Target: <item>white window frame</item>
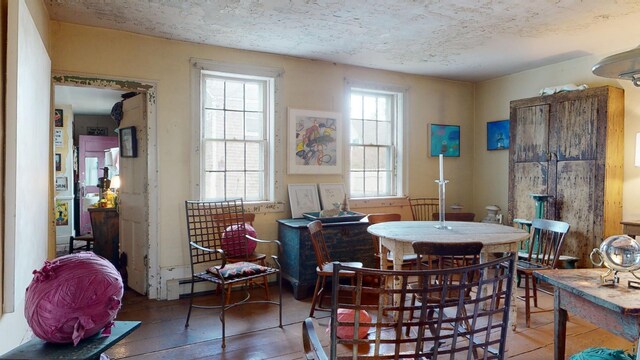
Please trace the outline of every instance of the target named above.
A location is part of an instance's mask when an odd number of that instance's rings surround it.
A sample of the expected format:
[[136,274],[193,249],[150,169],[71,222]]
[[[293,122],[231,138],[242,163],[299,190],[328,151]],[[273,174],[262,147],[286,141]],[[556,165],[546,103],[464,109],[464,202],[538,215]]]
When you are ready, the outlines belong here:
[[279,212],[284,211],[284,192],[281,185],[283,181],[282,164],[276,153],[275,144],[282,142],[276,128],[276,119],[282,116],[283,112],[279,101],[282,69],[224,63],[199,59],[191,59],[192,101],[192,142],[191,167],[192,199],[204,199],[204,190],[202,185],[204,181],[204,156],[200,156],[203,146],[202,95],[202,78],[205,73],[223,77],[243,79],[258,79],[266,83],[266,98],[268,110],[265,114],[265,136],[267,143],[265,150],[265,158],[264,189],[265,199],[258,201],[245,201],[245,211],[252,212]]
[[[405,199],[406,195],[404,193],[407,188],[407,163],[408,159],[405,139],[408,139],[408,128],[406,125],[408,91],[406,87],[392,85],[350,80],[345,80],[345,102],[346,106],[344,114],[344,118],[349,120],[345,124],[345,128],[350,131],[351,112],[350,111],[352,91],[388,94],[393,95],[396,100],[395,122],[393,134],[393,142],[395,146],[395,159],[392,158],[394,179],[392,181],[395,185],[394,195],[388,196],[351,198],[352,204],[361,207],[373,207],[395,205],[401,205],[400,199]],[[344,176],[348,193],[351,193],[350,175],[351,173],[351,151],[350,134],[347,134],[344,144],[348,154],[345,158],[347,159]]]

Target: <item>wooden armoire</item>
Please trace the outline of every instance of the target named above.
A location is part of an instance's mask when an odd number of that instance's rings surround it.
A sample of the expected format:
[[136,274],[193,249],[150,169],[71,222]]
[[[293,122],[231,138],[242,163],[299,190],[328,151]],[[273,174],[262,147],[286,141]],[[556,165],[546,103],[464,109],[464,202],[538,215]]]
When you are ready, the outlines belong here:
[[553,197],[546,203],[545,218],[568,222],[571,226],[563,247],[563,254],[578,257],[577,267],[592,267],[588,257],[593,248],[599,247],[602,240],[609,236],[622,233],[621,222],[622,210],[624,97],[623,89],[608,86],[511,101],[510,107],[509,200],[509,221],[518,218],[532,220],[535,212],[535,205],[530,193],[547,194]]

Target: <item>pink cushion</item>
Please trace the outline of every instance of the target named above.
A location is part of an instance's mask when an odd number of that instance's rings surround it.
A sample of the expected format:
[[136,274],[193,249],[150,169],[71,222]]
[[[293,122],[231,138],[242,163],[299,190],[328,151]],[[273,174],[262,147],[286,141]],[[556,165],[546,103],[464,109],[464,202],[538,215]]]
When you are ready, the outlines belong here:
[[[372,319],[370,315],[364,310],[360,310],[360,314],[358,332],[358,338],[361,339],[366,337],[370,328],[370,325],[365,325],[362,323],[371,323]],[[355,323],[355,310],[351,309],[347,309],[339,308],[337,311],[337,317],[338,323],[343,322],[348,322]],[[338,326],[336,336],[342,339],[353,339],[355,329],[354,326],[346,326]],[[329,331],[331,327],[327,327],[327,331]]]
[[[220,270],[220,274],[223,278],[228,279],[233,279],[238,277],[242,277],[255,275],[265,273],[269,268],[256,264],[248,262],[239,262],[237,263],[227,263],[225,267]],[[207,269],[207,273],[208,272],[215,275],[218,275],[219,266],[213,266]]]
[[248,255],[255,251],[257,244],[256,242],[246,239],[245,234],[255,237],[257,236],[255,229],[250,224],[237,224],[227,227],[222,237],[222,249],[228,257],[238,257]]

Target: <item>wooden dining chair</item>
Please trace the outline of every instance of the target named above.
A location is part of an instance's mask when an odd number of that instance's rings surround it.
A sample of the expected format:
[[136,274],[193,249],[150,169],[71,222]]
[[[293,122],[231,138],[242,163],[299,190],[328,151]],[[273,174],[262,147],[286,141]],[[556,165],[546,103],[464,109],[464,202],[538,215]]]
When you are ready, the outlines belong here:
[[[245,221],[242,199],[219,201],[185,201],[191,270],[191,287],[189,309],[184,327],[188,327],[191,314],[193,308],[218,309],[222,310],[219,317],[222,324],[222,347],[226,347],[225,336],[225,314],[227,310],[240,305],[265,304],[277,305],[279,309],[279,327],[282,328],[282,280],[278,258],[282,251],[280,242],[276,240],[260,240],[247,234],[243,226],[237,226]],[[227,258],[223,243],[227,239],[238,239],[240,249],[246,252],[249,241],[273,246],[275,255],[271,256],[271,263],[264,266],[247,261],[231,263]],[[238,284],[245,285],[254,280],[262,280],[272,275],[276,275],[279,295],[278,301],[252,299],[248,290],[244,286],[245,296],[241,301],[229,304],[226,296],[230,287]],[[194,305],[194,288],[195,282],[207,281],[222,289],[219,305]]]
[[[416,265],[418,269],[441,270],[476,265],[479,263],[480,255],[483,245],[481,242],[441,242],[419,241],[411,244],[417,257]],[[411,298],[412,307],[417,303],[447,302],[454,301],[461,297],[467,298],[471,296],[472,287],[458,286],[463,282],[472,283],[479,281],[479,272],[470,272],[461,277],[447,277],[433,276],[430,280],[432,281],[431,286],[441,287],[445,284],[451,288],[451,291],[441,293],[436,297],[423,298],[421,293],[414,293]],[[467,317],[466,308],[461,308],[461,315],[467,328],[471,327]],[[418,279],[417,285],[414,283],[409,285],[411,288],[418,286],[426,286],[421,283],[422,279]],[[432,318],[435,314],[432,312],[426,314],[427,318]],[[413,319],[413,310],[409,312],[409,321]],[[438,331],[434,328],[430,328],[431,331]],[[411,330],[407,326],[407,333]]]
[[[322,224],[319,220],[315,220],[307,225],[315,255],[317,264],[316,271],[317,277],[309,316],[313,317],[315,310],[329,310],[322,307],[322,301],[325,294],[325,290],[326,278],[333,276],[333,268],[336,262],[332,261],[331,256],[326,244],[322,231]],[[356,268],[360,268],[364,265],[360,262],[338,262],[344,265]],[[353,278],[354,273],[350,271],[344,271],[337,274],[342,278]]]
[[[401,214],[393,213],[379,213],[377,214],[369,214],[367,217],[368,222],[373,225],[374,224],[393,221],[401,221]],[[374,250],[374,255],[380,264],[380,268],[382,268],[382,259],[380,252],[380,241],[378,236],[372,235],[373,244]],[[402,265],[403,268],[410,268],[414,266],[416,258],[416,254],[408,254],[403,256],[403,260]],[[387,256],[387,263],[392,270],[393,266],[393,254],[389,251],[385,249],[384,253],[385,252]]]
[[422,197],[420,198],[409,198],[412,215],[414,221],[432,221],[432,213],[437,213],[439,210],[439,198],[432,198]]
[[533,219],[531,225],[529,243],[530,244],[528,254],[526,259],[519,259],[517,265],[517,274],[525,280],[525,298],[517,297],[525,301],[525,311],[526,327],[530,327],[530,317],[532,312],[530,302],[533,298],[534,305],[537,309],[537,285],[535,279],[533,279],[533,272],[539,270],[557,268],[561,254],[565,236],[569,230],[570,225],[565,222],[543,219]]
[[[511,279],[514,269],[514,256],[510,253],[501,258],[465,267],[424,269],[420,270],[386,270],[348,267],[338,264],[333,268],[331,318],[329,323],[329,334],[319,328],[320,322],[308,317],[302,324],[302,345],[307,359],[469,359],[475,358],[494,359],[506,359],[506,342],[509,319],[509,303],[499,305],[495,299],[501,296],[510,301],[512,288]],[[408,301],[401,301],[398,305],[384,299],[395,296],[408,300],[413,293],[424,299],[439,298],[442,293],[459,295],[446,301],[428,302],[413,305]],[[338,282],[341,272],[351,272],[354,284]],[[467,308],[476,310],[466,326],[461,312]],[[409,311],[420,312],[421,316],[411,319],[404,315]],[[481,286],[493,289],[483,298]],[[380,283],[367,282],[368,278],[381,278]],[[422,279],[415,286],[409,287],[415,278]],[[407,335],[403,330],[407,325],[411,330]],[[427,317],[427,313],[435,313],[439,316]],[[337,296],[341,293],[348,293],[353,296]],[[448,279],[459,279],[455,284]],[[328,343],[328,352],[322,345]],[[369,301],[372,296],[378,301]],[[452,324],[457,325],[446,331]]]

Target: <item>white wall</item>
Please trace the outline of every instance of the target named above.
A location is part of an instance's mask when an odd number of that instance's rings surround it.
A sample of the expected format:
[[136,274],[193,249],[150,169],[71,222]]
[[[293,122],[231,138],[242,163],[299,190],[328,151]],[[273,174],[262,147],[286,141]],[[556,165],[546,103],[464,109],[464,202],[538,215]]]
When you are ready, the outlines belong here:
[[9,1],[7,34],[6,139],[5,230],[4,247],[4,294],[3,312],[0,318],[0,333],[2,337],[0,344],[0,354],[5,352],[20,344],[31,335],[24,317],[25,290],[32,278],[32,270],[42,267],[47,254],[49,223],[50,176],[52,168],[50,122],[50,68],[51,64],[41,36],[23,0]]
[[[640,168],[634,167],[635,134],[640,132],[640,89],[633,86],[630,81],[626,81],[597,77],[591,73],[592,66],[603,58],[612,54],[598,54],[584,57],[479,83],[476,87],[476,104],[474,158],[473,167],[474,179],[474,206],[476,213],[485,213],[484,206],[491,204],[496,204],[501,207],[504,215],[508,210],[508,151],[486,151],[486,122],[509,118],[509,102],[512,100],[537,96],[541,88],[571,83],[586,84],[593,88],[607,84],[625,89],[624,155],[623,220],[640,220]],[[619,49],[624,52],[629,49]]]

